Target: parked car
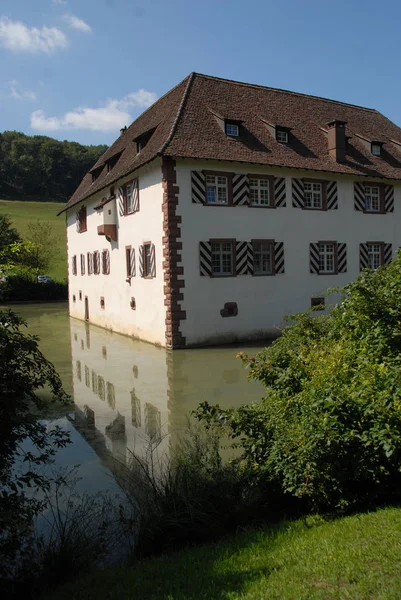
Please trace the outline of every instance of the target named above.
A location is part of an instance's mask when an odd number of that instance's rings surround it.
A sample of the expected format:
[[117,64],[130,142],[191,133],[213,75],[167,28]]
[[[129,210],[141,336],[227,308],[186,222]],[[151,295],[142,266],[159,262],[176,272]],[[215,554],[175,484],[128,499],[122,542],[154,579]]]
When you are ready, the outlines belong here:
[[53,281],[51,277],[47,275],[38,275],[37,279],[38,283],[48,283]]

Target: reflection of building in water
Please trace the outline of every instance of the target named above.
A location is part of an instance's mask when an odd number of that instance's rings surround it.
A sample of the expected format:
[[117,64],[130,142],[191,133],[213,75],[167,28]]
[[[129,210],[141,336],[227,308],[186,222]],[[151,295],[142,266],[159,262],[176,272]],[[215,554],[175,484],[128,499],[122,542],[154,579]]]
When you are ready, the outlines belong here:
[[[168,453],[171,444],[185,427],[188,414],[203,400],[223,407],[236,406],[260,399],[263,390],[257,384],[248,382],[242,364],[235,356],[240,348],[228,347],[193,350],[170,351],[86,324],[79,320],[71,319],[74,398],[76,405],[76,426],[96,450],[108,450],[126,460],[129,454],[126,449],[142,455],[148,450],[150,445],[157,446],[158,456]],[[252,354],[256,348],[251,348],[247,351]]]

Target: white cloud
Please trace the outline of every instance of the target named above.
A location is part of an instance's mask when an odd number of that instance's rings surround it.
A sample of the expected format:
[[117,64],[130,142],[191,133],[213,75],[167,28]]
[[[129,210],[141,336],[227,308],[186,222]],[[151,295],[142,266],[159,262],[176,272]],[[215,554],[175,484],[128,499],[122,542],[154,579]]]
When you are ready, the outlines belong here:
[[50,53],[58,49],[65,48],[68,46],[68,40],[65,34],[57,27],[42,26],[40,29],[35,27],[29,27],[19,21],[14,21],[4,16],[0,18],[0,44],[6,49],[17,52],[46,53]]
[[8,82],[9,90],[9,96],[17,100],[23,100],[36,101],[36,93],[32,91],[28,90],[23,90],[19,84],[19,81],[13,80]]
[[68,24],[70,28],[83,32],[88,33],[92,32],[91,28],[86,22],[74,15],[68,14],[64,14],[63,17],[64,21]]
[[122,127],[129,124],[133,119],[130,111],[133,109],[148,108],[157,98],[157,94],[141,89],[127,95],[120,100],[114,99],[110,99],[102,106],[97,108],[79,107],[59,117],[47,117],[43,110],[38,110],[31,113],[31,129],[41,131],[55,131],[62,130],[87,129],[95,131],[116,131]]

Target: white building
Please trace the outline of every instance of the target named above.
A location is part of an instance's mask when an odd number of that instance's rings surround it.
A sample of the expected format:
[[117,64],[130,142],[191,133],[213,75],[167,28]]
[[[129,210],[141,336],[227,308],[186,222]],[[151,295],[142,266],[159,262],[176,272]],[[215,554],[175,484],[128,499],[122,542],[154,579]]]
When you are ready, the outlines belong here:
[[178,348],[276,336],[285,315],[325,303],[324,290],[351,282],[365,267],[375,268],[392,260],[401,243],[401,129],[376,111],[326,99],[210,77],[193,73],[144,112],[114,143],[88,173],[66,206],[70,315],[122,333],[166,347]]

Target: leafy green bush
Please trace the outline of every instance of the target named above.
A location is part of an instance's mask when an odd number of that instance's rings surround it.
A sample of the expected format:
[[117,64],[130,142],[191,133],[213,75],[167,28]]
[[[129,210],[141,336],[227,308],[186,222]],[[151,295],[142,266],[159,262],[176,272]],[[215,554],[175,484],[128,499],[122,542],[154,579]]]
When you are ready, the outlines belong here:
[[67,283],[62,283],[53,281],[46,283],[38,283],[35,276],[28,272],[23,273],[22,271],[17,275],[12,275],[8,276],[5,282],[0,282],[0,301],[4,302],[23,301],[28,301],[32,302],[39,301],[49,301],[47,302],[66,300],[68,296],[68,288]]
[[261,481],[276,482],[286,494],[307,500],[311,507],[323,509],[346,508],[400,500],[401,493],[401,257],[386,267],[374,272],[368,270],[342,290],[342,299],[327,316],[315,316],[310,312],[293,316],[291,325],[284,329],[282,337],[254,357],[240,355],[252,378],[261,381],[268,391],[264,402],[230,410],[222,410],[204,403],[197,410],[197,417],[208,422],[219,422],[229,426],[232,436],[243,449],[243,458],[250,472]]

